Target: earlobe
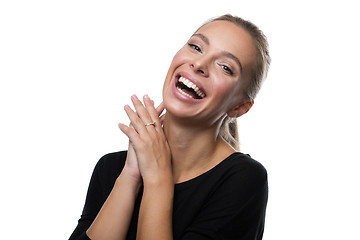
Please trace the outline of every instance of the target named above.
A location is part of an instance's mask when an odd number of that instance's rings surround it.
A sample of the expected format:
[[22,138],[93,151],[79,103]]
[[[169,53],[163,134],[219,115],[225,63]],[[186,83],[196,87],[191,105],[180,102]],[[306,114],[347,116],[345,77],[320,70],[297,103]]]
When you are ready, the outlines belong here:
[[231,110],[232,111],[227,112],[227,115],[231,118],[237,118],[248,112],[250,110],[254,103],[254,101],[253,99],[249,99],[245,101]]

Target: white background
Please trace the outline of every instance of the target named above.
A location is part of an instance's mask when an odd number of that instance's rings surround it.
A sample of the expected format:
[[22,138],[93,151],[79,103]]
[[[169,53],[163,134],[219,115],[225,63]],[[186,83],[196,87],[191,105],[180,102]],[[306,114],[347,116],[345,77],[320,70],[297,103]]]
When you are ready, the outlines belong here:
[[127,140],[117,127],[118,122],[128,122],[123,110],[124,105],[130,103],[130,96],[135,93],[140,96],[147,93],[159,104],[162,84],[172,57],[198,26],[211,17],[229,13],[251,20],[265,32],[269,40],[272,62],[269,75],[251,111],[239,120],[242,151],[250,154],[268,169],[270,191],[264,240],[311,239],[360,239],[358,233],[360,209],[358,153],[359,137],[359,59],[359,13],[354,1],[218,1],[214,3],[210,1],[68,1],[22,1],[10,0],[0,2],[0,173],[1,239],[67,239],[75,227],[82,209],[90,176],[98,159],[106,153],[126,149]]

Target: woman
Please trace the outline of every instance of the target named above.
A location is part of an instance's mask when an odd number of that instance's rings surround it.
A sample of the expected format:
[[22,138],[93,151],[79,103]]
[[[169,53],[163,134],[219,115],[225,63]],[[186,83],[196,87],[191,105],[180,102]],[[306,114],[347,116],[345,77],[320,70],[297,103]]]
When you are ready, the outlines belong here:
[[[265,213],[267,198],[267,174],[263,166],[248,155],[237,152],[236,125],[234,119],[246,113],[252,107],[255,97],[266,74],[270,61],[267,48],[266,38],[258,28],[251,23],[230,15],[224,15],[201,26],[175,56],[166,77],[163,88],[163,103],[155,110],[152,100],[146,95],[141,102],[134,94],[131,99],[135,109],[127,105],[124,108],[131,122],[131,127],[119,123],[119,129],[130,138],[128,152],[119,152],[106,155],[99,161],[92,176],[82,216],[70,239],[202,239],[261,239],[263,234]],[[167,113],[160,116],[165,108]]]

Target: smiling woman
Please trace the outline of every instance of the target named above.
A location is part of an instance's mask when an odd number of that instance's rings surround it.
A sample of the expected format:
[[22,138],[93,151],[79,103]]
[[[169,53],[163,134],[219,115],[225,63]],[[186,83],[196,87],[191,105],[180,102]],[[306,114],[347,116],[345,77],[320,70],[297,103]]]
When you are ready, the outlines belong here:
[[[84,208],[79,222],[70,239],[254,239],[261,239],[263,234],[267,199],[267,173],[263,166],[246,154],[238,152],[236,123],[234,119],[248,112],[254,103],[254,99],[266,74],[270,62],[266,39],[260,30],[252,23],[230,15],[227,15],[214,19],[200,27],[174,57],[166,76],[163,88],[163,103],[156,108],[149,96],[145,95],[142,102],[134,94],[131,99],[134,109],[127,105],[124,108],[131,122],[130,127],[120,123],[119,127],[129,139],[128,150],[105,155],[97,164],[92,176]],[[167,113],[161,115],[165,108]]]

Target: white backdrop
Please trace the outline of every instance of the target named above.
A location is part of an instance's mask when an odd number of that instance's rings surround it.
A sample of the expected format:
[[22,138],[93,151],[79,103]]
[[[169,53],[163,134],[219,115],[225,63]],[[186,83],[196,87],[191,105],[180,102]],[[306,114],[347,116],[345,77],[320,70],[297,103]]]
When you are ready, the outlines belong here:
[[251,20],[261,28],[268,37],[273,62],[267,79],[252,110],[239,120],[242,151],[250,154],[268,169],[270,191],[264,240],[311,239],[357,239],[358,235],[360,207],[358,164],[359,124],[359,56],[359,14],[354,1],[215,1],[111,1],[44,1],[37,0],[29,1],[5,0],[0,2],[0,179],[1,239],[67,239],[76,225],[82,209],[90,176],[98,159],[106,153],[126,149],[128,141],[117,127],[117,122],[128,122],[122,107],[130,102],[130,96],[135,93],[140,96],[147,93],[159,104],[162,84],[172,57],[198,26],[211,17],[229,13]]

